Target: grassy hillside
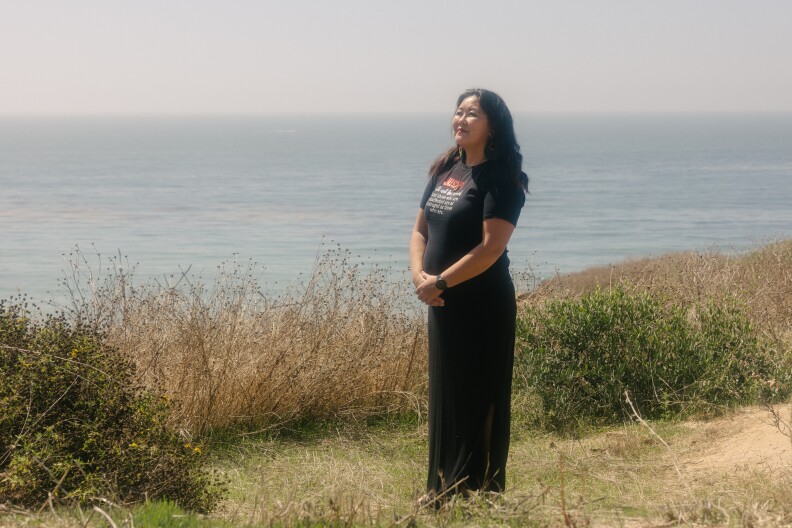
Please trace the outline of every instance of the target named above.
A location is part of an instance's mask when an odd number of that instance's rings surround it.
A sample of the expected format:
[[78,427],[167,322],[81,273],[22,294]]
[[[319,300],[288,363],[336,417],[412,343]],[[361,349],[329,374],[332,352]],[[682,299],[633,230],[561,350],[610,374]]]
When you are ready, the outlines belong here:
[[[118,507],[104,503],[98,506],[114,518],[117,526],[229,527],[380,526],[721,526],[788,526],[792,521],[792,454],[792,442],[769,423],[767,409],[753,408],[709,422],[653,423],[651,429],[636,423],[592,431],[579,438],[561,437],[520,428],[515,430],[508,468],[507,491],[501,495],[481,495],[451,502],[438,512],[417,510],[413,504],[425,480],[426,441],[424,424],[396,423],[371,426],[346,423],[271,436],[239,437],[215,454],[214,464],[232,478],[230,495],[220,510],[208,517],[194,516],[167,504],[155,503],[143,506]],[[81,513],[75,509],[57,509],[53,512],[0,514],[0,526],[108,527],[102,515],[87,507]],[[759,449],[759,445],[772,444],[783,454]],[[747,457],[745,446],[754,446]]]
[[[705,253],[672,254],[554,278],[521,295],[513,403],[514,425],[506,494],[453,501],[439,513],[416,511],[413,501],[425,484],[426,346],[424,310],[413,301],[407,279],[385,269],[356,263],[341,249],[322,255],[310,277],[276,294],[261,291],[255,266],[228,262],[211,285],[186,274],[165,281],[138,284],[127,266],[113,259],[92,269],[86,256],[76,253],[68,286],[73,298],[60,321],[85,330],[135,367],[133,385],[165,396],[170,431],[192,450],[200,444],[204,462],[224,475],[229,493],[211,517],[197,517],[163,501],[147,505],[121,504],[113,497],[87,497],[80,508],[58,500],[60,473],[29,460],[42,477],[40,512],[18,511],[8,500],[0,509],[0,525],[102,526],[111,518],[118,526],[276,526],[351,525],[406,526],[643,524],[775,525],[792,522],[790,416],[787,401],[792,385],[792,240],[770,244],[740,256]],[[753,422],[734,429],[734,409],[749,404],[754,421],[772,427],[755,430]],[[20,404],[13,415],[28,424],[41,421],[24,419],[28,395],[21,389],[8,400]],[[54,365],[68,358],[70,348],[57,357],[44,350],[34,352]],[[0,348],[10,376],[17,376],[10,347]],[[771,437],[774,452],[747,454]],[[726,414],[706,424],[692,420]],[[34,437],[38,433],[26,424],[21,431]],[[12,474],[0,464],[0,480]],[[80,379],[79,369],[63,369]]]

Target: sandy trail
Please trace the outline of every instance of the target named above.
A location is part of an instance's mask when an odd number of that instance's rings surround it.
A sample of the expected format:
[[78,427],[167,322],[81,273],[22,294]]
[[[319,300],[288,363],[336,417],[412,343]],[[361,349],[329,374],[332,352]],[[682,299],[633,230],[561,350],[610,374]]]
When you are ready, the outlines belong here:
[[[780,429],[774,422],[772,413],[765,407],[749,407],[737,411],[733,414],[705,422],[690,422],[689,426],[696,431],[690,438],[687,448],[680,455],[679,462],[686,472],[694,473],[731,473],[742,470],[759,471],[770,473],[792,469],[792,431],[782,423]],[[775,407],[781,417],[788,425],[790,422],[790,404]]]

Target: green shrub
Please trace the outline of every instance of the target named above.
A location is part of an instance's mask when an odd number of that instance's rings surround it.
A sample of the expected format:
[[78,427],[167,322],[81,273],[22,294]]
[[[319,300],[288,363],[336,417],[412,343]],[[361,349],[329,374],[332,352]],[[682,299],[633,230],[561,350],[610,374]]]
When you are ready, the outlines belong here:
[[114,350],[105,346],[96,331],[67,321],[63,316],[47,316],[37,323],[24,305],[0,301],[0,501],[28,507],[39,507],[51,495],[54,500],[85,503],[104,496],[126,503],[147,499],[169,499],[187,509],[202,512],[210,510],[223,495],[223,484],[206,471],[200,448],[187,443],[168,425],[169,403],[161,396],[134,386],[134,365]]
[[789,352],[779,353],[758,336],[736,305],[673,306],[645,293],[631,293],[620,287],[605,291],[598,290],[577,300],[566,299],[549,301],[542,307],[528,309],[518,320],[518,348],[515,377],[516,387],[535,392],[541,398],[547,424],[556,429],[566,429],[583,423],[600,424],[622,421],[630,416],[631,411],[625,400],[625,390],[642,416],[652,418],[675,418],[723,406],[784,398],[790,394]]

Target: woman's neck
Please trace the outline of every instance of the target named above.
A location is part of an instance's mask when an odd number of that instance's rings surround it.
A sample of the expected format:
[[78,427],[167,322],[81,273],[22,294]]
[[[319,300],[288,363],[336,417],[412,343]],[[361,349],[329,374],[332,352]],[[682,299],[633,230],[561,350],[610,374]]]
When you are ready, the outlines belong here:
[[474,166],[479,164],[486,160],[483,147],[479,149],[478,148],[470,149],[465,149],[465,164],[468,166]]

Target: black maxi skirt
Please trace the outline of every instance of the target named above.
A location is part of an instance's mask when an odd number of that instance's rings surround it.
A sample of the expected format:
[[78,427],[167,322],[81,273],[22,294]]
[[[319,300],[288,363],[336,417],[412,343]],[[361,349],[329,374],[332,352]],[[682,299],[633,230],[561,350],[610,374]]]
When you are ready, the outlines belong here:
[[429,343],[429,467],[427,490],[437,496],[472,490],[503,491],[505,487],[505,470],[510,438],[510,407],[515,338],[516,303],[514,286],[507,272],[495,284],[489,283],[486,288],[476,288],[474,292],[448,290],[443,295],[446,305],[442,307],[429,307],[428,327]]

